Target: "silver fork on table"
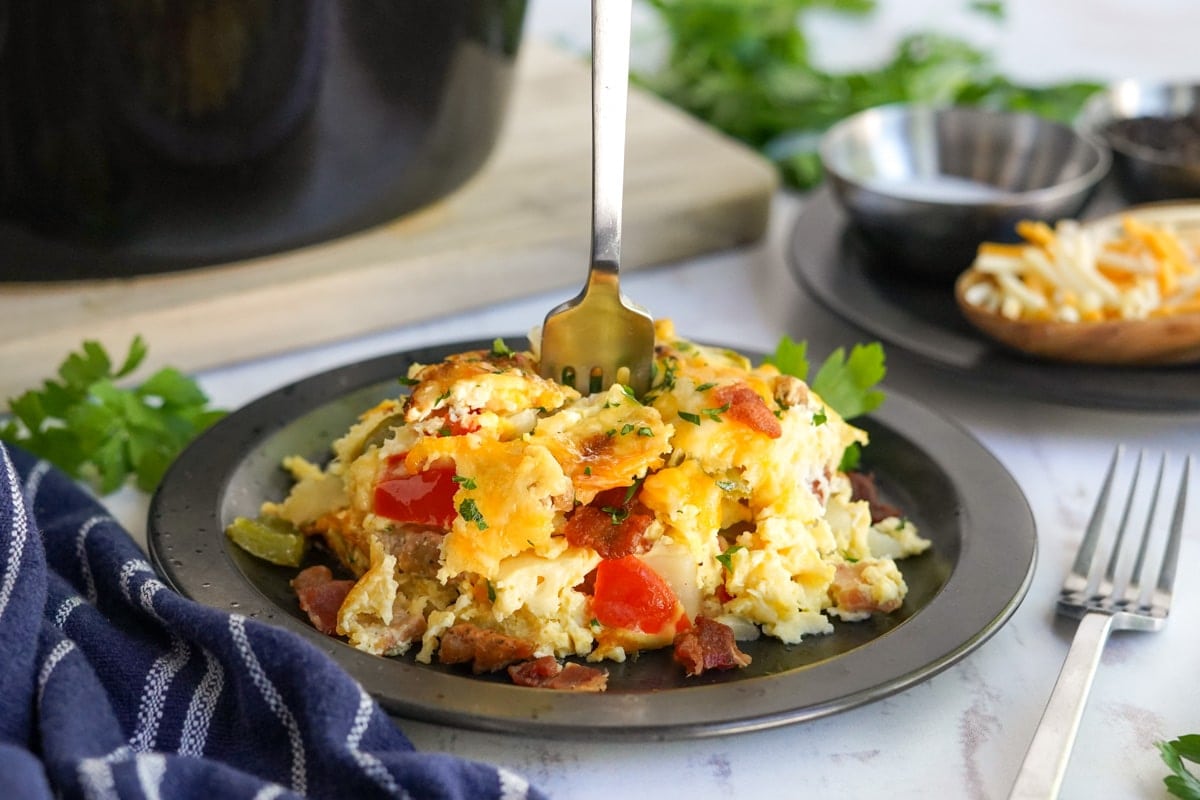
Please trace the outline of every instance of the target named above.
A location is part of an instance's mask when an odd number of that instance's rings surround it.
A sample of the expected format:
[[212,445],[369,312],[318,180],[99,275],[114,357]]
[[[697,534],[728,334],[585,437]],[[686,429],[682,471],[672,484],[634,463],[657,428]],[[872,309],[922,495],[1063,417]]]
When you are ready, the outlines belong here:
[[543,324],[540,347],[540,371],[543,376],[570,385],[586,394],[601,391],[617,381],[629,386],[640,396],[651,387],[655,336],[652,317],[622,296],[618,281],[620,259],[625,133],[627,110],[631,13],[631,0],[592,0],[592,101],[593,148],[591,261],[587,282],[579,295],[549,312]]
[[[1066,578],[1057,605],[1058,613],[1081,620],[1061,671],[1010,794],[1010,800],[1046,800],[1057,796],[1105,642],[1112,630],[1158,631],[1166,624],[1177,564],[1192,456],[1184,459],[1169,525],[1163,531],[1159,503],[1167,457],[1161,455],[1152,484],[1142,474],[1144,453],[1138,454],[1115,532],[1109,537],[1104,536],[1108,502],[1124,449],[1116,448],[1070,573]],[[1161,550],[1156,579],[1143,583],[1143,571],[1152,567],[1151,542],[1157,539],[1155,546]],[[1140,521],[1140,534],[1128,535],[1135,521]]]

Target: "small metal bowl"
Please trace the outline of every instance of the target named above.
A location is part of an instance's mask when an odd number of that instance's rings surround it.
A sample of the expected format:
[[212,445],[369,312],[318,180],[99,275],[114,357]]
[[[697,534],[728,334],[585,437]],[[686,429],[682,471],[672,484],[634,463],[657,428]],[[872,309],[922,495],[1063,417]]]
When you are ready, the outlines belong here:
[[1172,199],[1200,198],[1200,85],[1148,82],[1126,80],[1113,84],[1089,98],[1077,119],[1077,128],[1105,144],[1112,150],[1114,176],[1119,189],[1129,202],[1136,203]]
[[980,242],[1015,240],[1015,224],[1024,219],[1052,221],[1077,215],[1110,167],[1109,150],[1070,127],[1035,115],[959,107],[934,107],[900,104],[871,108],[836,123],[821,139],[819,153],[833,193],[884,269],[896,267],[918,278],[949,284],[972,263]]

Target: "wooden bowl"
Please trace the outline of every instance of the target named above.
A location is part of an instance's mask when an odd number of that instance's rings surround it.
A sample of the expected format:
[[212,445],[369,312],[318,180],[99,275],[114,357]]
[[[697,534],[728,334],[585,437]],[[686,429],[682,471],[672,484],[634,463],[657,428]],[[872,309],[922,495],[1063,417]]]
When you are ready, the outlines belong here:
[[1102,365],[1175,365],[1200,362],[1200,313],[1190,313],[1136,320],[1117,320],[1097,322],[1075,322],[1012,320],[968,303],[964,300],[966,289],[986,277],[968,270],[955,283],[955,299],[967,320],[978,329],[1005,346],[1029,355],[1049,360]]

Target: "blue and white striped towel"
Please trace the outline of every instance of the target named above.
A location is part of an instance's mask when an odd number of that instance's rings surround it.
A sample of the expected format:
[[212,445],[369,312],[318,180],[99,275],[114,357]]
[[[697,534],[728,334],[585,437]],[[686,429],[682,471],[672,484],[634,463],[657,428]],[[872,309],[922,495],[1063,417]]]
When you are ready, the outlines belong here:
[[131,538],[92,497],[59,471],[19,450],[0,445],[0,798],[268,798],[283,797],[540,798],[544,796],[513,772],[443,754],[419,753],[359,685],[327,657],[291,633],[186,600],[164,585]]

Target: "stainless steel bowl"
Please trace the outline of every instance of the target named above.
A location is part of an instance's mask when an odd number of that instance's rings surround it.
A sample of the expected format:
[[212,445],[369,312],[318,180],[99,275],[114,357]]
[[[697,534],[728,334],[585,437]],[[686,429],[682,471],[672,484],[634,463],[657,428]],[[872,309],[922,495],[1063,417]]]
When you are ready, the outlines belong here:
[[886,270],[895,267],[922,279],[949,283],[971,263],[981,241],[1013,241],[1016,223],[1024,218],[1052,221],[1078,214],[1111,165],[1107,149],[1065,125],[1034,115],[958,107],[932,107],[901,104],[872,108],[842,120],[824,134],[819,149],[828,182],[855,227]]
[[1163,83],[1126,80],[1114,84],[1090,97],[1077,120],[1077,128],[1105,143],[1112,151],[1114,177],[1125,198],[1132,203],[1162,200],[1200,197],[1200,84]]

